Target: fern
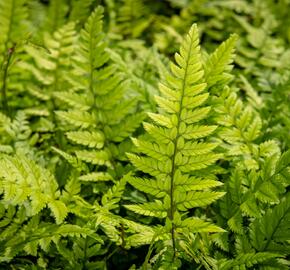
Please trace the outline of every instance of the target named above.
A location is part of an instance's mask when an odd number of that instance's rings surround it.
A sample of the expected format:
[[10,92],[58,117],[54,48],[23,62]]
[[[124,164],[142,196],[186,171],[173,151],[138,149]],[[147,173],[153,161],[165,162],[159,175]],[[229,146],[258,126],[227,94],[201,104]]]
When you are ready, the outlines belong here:
[[57,184],[54,178],[47,170],[43,169],[32,161],[22,156],[14,157],[2,156],[1,161],[1,176],[2,180],[1,184],[2,192],[4,195],[3,199],[5,203],[13,205],[27,205],[27,215],[31,216],[35,215],[47,205],[51,210],[55,218],[57,223],[62,223],[67,214],[67,210],[65,204],[58,199],[59,195],[59,191],[57,189]]
[[[30,56],[26,61],[19,63],[20,69],[28,71],[26,82],[26,90],[30,98],[26,107],[26,112],[31,115],[39,117],[37,124],[38,130],[45,134],[57,128],[57,121],[53,112],[57,106],[55,99],[54,94],[62,90],[65,84],[65,74],[71,69],[71,55],[74,50],[75,31],[75,27],[74,23],[68,23],[56,31],[51,35],[47,33],[44,36],[43,47],[35,46],[31,44],[26,44],[25,49],[26,53]],[[58,144],[62,144],[62,139],[58,131],[55,141],[56,140]],[[29,106],[34,106],[34,108],[29,108]]]
[[23,155],[29,156],[31,158],[35,158],[38,156],[35,150],[35,145],[39,139],[38,134],[33,133],[33,128],[29,124],[29,117],[27,113],[23,111],[18,111],[13,120],[3,114],[1,118],[0,124],[2,137],[1,138],[1,150],[0,152],[8,154],[17,153]]
[[69,0],[0,0],[0,269],[190,269],[209,270],[230,269],[289,270],[289,201],[289,127],[289,93],[290,71],[289,0],[270,0],[184,1],[125,0],[119,1]]
[[[224,193],[209,191],[207,183],[211,183],[213,187],[221,184],[217,181],[196,177],[194,173],[213,164],[222,156],[212,152],[216,145],[205,139],[217,128],[212,125],[205,125],[204,120],[208,114],[211,107],[205,107],[204,103],[209,96],[204,91],[206,87],[199,46],[197,27],[194,24],[181,45],[180,52],[175,55],[177,64],[171,63],[171,73],[167,78],[166,84],[160,84],[161,96],[155,97],[161,112],[157,114],[153,113],[148,114],[155,123],[145,123],[144,127],[150,136],[149,140],[133,139],[134,144],[142,155],[128,154],[128,156],[137,169],[152,176],[149,178],[134,177],[129,179],[129,183],[139,190],[157,197],[154,201],[137,205],[126,205],[128,209],[139,214],[161,218],[166,218],[166,233],[171,235],[173,255],[175,261],[180,230],[182,228],[197,232],[217,232],[223,230],[200,219],[184,215],[192,208],[203,207],[213,202],[225,194]],[[196,139],[203,138],[204,142]]]
[[134,38],[140,36],[143,31],[151,24],[152,18],[148,14],[147,7],[144,5],[142,0],[132,1],[134,0],[122,0],[117,11],[116,22],[117,27],[116,32],[120,32],[127,36],[131,36]]
[[[229,181],[226,185],[227,194],[220,204],[221,215],[225,218],[222,222],[226,222],[235,239],[235,260],[224,260],[225,264],[221,268],[229,269],[235,265],[242,267],[246,265],[246,261],[242,262],[241,258],[248,260],[253,256],[254,262],[265,266],[278,265],[282,269],[286,269],[286,264],[279,259],[284,257],[284,251],[287,250],[287,230],[288,210],[287,206],[288,196],[284,189],[289,186],[289,182],[286,177],[289,173],[289,153],[287,152],[281,156],[275,155],[266,157],[264,162],[261,166],[261,169],[257,171],[253,169],[246,173],[245,170],[239,169],[234,170],[232,175]],[[280,226],[283,228],[283,234],[285,234],[285,238],[280,240],[275,239],[275,232],[279,234]],[[284,243],[283,248],[280,245],[280,241]],[[267,247],[273,245],[273,249]],[[244,225],[248,223],[248,228]],[[223,241],[218,237],[219,241]]]
[[[113,165],[113,154],[117,149],[110,143],[115,142],[121,142],[136,129],[143,118],[142,114],[129,115],[134,112],[136,100],[125,97],[125,88],[129,82],[124,79],[122,74],[118,72],[113,64],[109,63],[109,55],[105,50],[106,44],[102,30],[102,17],[103,9],[99,6],[89,18],[81,32],[77,53],[74,58],[74,66],[73,75],[68,78],[73,87],[74,92],[65,93],[61,92],[55,96],[66,103],[73,108],[66,111],[57,111],[57,116],[79,129],[76,131],[73,130],[66,133],[67,138],[73,143],[79,144],[81,146],[89,146],[90,150],[84,148],[74,151],[77,158],[85,162],[100,166],[104,165],[111,169]],[[84,77],[81,85],[79,81],[79,76]],[[121,102],[122,98],[126,99]]]
[[262,252],[258,253],[250,253],[244,254],[240,256],[234,260],[230,261],[225,262],[227,263],[222,262],[221,261],[218,269],[243,269],[251,267],[255,265],[259,265],[261,266],[264,262],[269,260],[275,257],[276,255],[277,254],[273,254],[264,252],[265,253]]
[[65,17],[69,7],[67,1],[63,0],[59,1],[55,0],[51,0],[53,1],[50,1],[44,23],[44,29],[49,30],[49,32],[53,32],[57,30],[59,28],[63,26],[65,19]]
[[[261,219],[257,220],[252,224],[251,231],[252,242],[255,248],[262,251],[278,252],[283,254],[289,247],[287,242],[289,239],[289,194],[286,194],[279,205],[276,205],[273,209],[269,209]],[[257,243],[257,240],[262,241]]]
[[82,27],[85,22],[88,16],[90,15],[91,10],[92,6],[93,8],[94,2],[93,0],[89,0],[81,1],[74,0],[72,4],[71,3],[72,9],[70,13],[70,20],[73,21],[77,21]]
[[26,1],[24,0],[9,0],[7,1],[1,1],[0,6],[1,14],[0,12],[1,21],[0,25],[1,31],[1,45],[0,49],[1,55],[1,66],[3,69],[3,62],[7,56],[9,48],[12,48],[15,44],[19,42],[25,33],[25,23],[24,23],[27,18],[27,9],[25,5]]
[[[38,252],[38,247],[45,251],[49,251],[52,244],[56,244],[57,245],[61,238],[66,237],[77,237],[91,235],[93,238],[93,231],[74,225],[65,224],[60,226],[39,221],[39,216],[34,216],[29,222],[21,227],[11,235],[6,235],[5,243],[3,243],[3,254],[1,254],[1,262],[5,261],[9,261],[15,256],[19,253],[23,251],[30,255],[36,256]],[[98,240],[101,242],[101,239]]]
[[234,56],[234,50],[236,43],[237,39],[237,35],[233,35],[220,45],[208,58],[205,63],[205,77],[209,88],[210,87],[216,84],[218,85],[222,83],[224,84],[228,83],[231,79],[231,74],[229,74],[232,68],[232,64]]
[[32,94],[38,97],[43,100],[47,100],[46,95],[50,94],[50,96],[53,92],[57,92],[61,90],[61,79],[63,79],[65,71],[69,69],[70,63],[70,56],[73,51],[73,46],[75,34],[74,27],[75,27],[74,23],[68,23],[56,31],[51,35],[47,33],[44,37],[44,48],[41,50],[40,48],[30,45],[26,46],[26,51],[33,59],[34,65],[25,62],[21,63],[23,68],[31,70],[31,72],[40,83],[43,84],[43,87],[48,89],[51,93],[43,93],[37,94],[39,90],[35,86],[30,90]]
[[13,80],[10,80],[11,74],[15,73],[15,70],[11,69],[14,65],[15,59],[15,54],[22,50],[22,46],[23,40],[28,31],[27,27],[27,9],[25,0],[11,0],[7,1],[0,1],[0,21],[1,19],[0,28],[1,33],[0,44],[0,78],[1,100],[1,107],[3,112],[10,115],[9,96],[10,95],[9,91],[14,82],[20,77],[18,73],[17,79]]

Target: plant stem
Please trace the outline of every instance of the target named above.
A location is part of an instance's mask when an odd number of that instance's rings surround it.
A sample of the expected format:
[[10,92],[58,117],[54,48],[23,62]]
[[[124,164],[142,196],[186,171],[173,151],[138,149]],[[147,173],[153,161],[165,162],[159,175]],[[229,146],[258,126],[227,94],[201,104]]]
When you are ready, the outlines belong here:
[[85,238],[84,254],[84,255],[82,263],[83,267],[81,268],[85,270],[86,268],[87,255],[87,251],[88,237]]
[[8,104],[7,95],[7,82],[9,65],[15,48],[16,47],[12,47],[8,49],[7,54],[7,59],[3,61],[2,69],[3,69],[2,85],[1,89],[2,101],[2,107],[4,112],[9,116],[10,116],[10,112]]

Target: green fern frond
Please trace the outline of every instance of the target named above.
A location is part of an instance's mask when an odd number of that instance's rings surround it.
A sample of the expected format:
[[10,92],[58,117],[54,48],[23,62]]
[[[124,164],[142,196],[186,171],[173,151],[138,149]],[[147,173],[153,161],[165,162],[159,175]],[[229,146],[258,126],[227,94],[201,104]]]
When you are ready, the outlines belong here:
[[21,85],[24,76],[17,71],[17,60],[23,51],[23,45],[28,38],[28,23],[27,16],[28,18],[27,0],[9,0],[0,2],[0,29],[1,33],[0,42],[0,78],[1,100],[1,110],[10,117],[12,112],[10,106],[11,101],[13,101],[13,97],[15,97],[15,93],[11,94],[10,90],[23,89]]
[[[116,32],[120,32],[126,35],[131,36],[135,38],[139,36],[150,24],[152,19],[148,14],[147,6],[143,4],[143,0],[122,0],[120,5],[118,7],[116,19],[116,28],[117,26]],[[147,19],[146,17],[147,14]]]
[[81,1],[74,0],[71,6],[72,6],[72,9],[70,13],[70,18],[68,18],[72,21],[76,21],[82,26],[85,22],[87,18],[90,14],[91,9],[94,3],[94,1],[92,0],[84,0],[80,2]]
[[122,221],[124,225],[128,230],[131,234],[126,239],[126,245],[128,245],[128,247],[135,246],[137,247],[142,245],[151,244],[154,239],[159,240],[157,239],[162,239],[162,228],[159,227],[161,226],[151,226],[143,225],[139,223],[127,219],[123,219]]
[[104,136],[102,133],[98,132],[78,131],[74,131],[76,132],[67,132],[66,135],[68,138],[70,140],[81,145],[87,146],[91,148],[102,148],[104,145]]
[[[226,149],[231,149],[228,153],[231,158],[240,162],[240,166],[250,169],[255,169],[259,168],[258,161],[259,144],[257,142],[262,133],[262,123],[261,116],[250,106],[245,106],[242,101],[238,98],[237,93],[233,92],[230,88],[226,87],[223,91],[221,95],[217,98],[219,105],[215,108],[217,113],[221,115],[217,117],[218,123],[224,127],[220,129],[219,138],[225,142],[222,146]],[[274,141],[272,141],[272,148],[274,150],[266,155],[272,155],[279,150]],[[264,146],[262,144],[262,151]]]
[[[289,186],[289,181],[285,179],[289,176],[289,153],[287,152],[281,156],[277,147],[274,142],[266,142],[261,144],[261,149],[269,147],[269,151],[273,150],[275,154],[271,153],[268,157],[267,151],[259,157],[260,165],[260,170],[242,168],[238,167],[233,171],[228,183],[225,185],[227,193],[221,204],[222,213],[229,228],[235,238],[235,246],[236,250],[232,253],[236,259],[228,260],[226,269],[231,269],[236,265],[235,267],[252,267],[255,263],[270,269],[274,265],[282,269],[286,269],[284,260],[280,258],[285,256],[289,247],[288,238],[289,225],[289,197],[285,188]],[[244,259],[250,261],[248,266]],[[274,237],[277,232],[277,238]]]
[[65,103],[72,107],[82,111],[86,111],[89,110],[90,106],[90,104],[89,100],[84,97],[85,98],[80,99],[78,94],[71,92],[62,92],[64,91],[60,92],[53,93],[54,97],[55,97]]
[[207,190],[220,184],[216,181],[193,176],[195,172],[214,164],[222,155],[213,153],[218,144],[207,142],[206,137],[212,134],[217,127],[213,125],[206,125],[205,121],[210,111],[210,107],[204,105],[208,97],[208,93],[204,93],[206,86],[200,51],[197,27],[193,25],[180,47],[180,52],[175,54],[176,64],[171,63],[171,73],[167,75],[165,83],[160,84],[161,97],[155,97],[159,107],[159,113],[148,113],[154,124],[145,123],[144,127],[150,135],[149,139],[132,139],[140,154],[127,154],[130,160],[138,170],[151,175],[151,178],[129,177],[129,183],[140,190],[162,199],[136,205],[127,205],[126,208],[139,214],[163,218],[167,217],[170,222],[167,229],[171,234],[173,249],[175,254],[176,244],[179,227],[185,227],[196,232],[203,231],[221,231],[218,227],[202,221],[190,222],[186,219],[180,221],[179,213],[195,207],[202,207],[212,203],[225,194],[221,192],[213,192]]
[[63,0],[53,0],[49,2],[49,4],[46,15],[43,27],[45,31],[54,32],[65,24],[65,20],[69,7],[67,2]]
[[121,156],[119,146],[114,143],[121,143],[139,127],[140,123],[144,118],[143,113],[135,113],[137,100],[126,95],[126,88],[130,87],[130,83],[123,74],[118,71],[116,65],[110,62],[110,57],[108,52],[106,51],[107,45],[106,37],[103,31],[103,8],[99,6],[91,14],[80,33],[77,44],[77,49],[73,59],[73,70],[67,77],[68,83],[72,86],[72,90],[67,92],[60,92],[55,94],[57,99],[66,103],[63,110],[55,111],[58,118],[69,124],[66,129],[66,136],[72,143],[78,145],[71,149],[79,159],[85,162],[100,166],[105,165],[108,167],[116,166],[116,162]]
[[224,80],[229,78],[232,76],[227,72],[231,71],[232,67],[231,65],[233,61],[234,55],[234,50],[238,36],[236,35],[232,35],[229,39],[222,43],[216,50],[216,51],[209,56],[204,65],[205,71],[205,79],[207,83],[209,88],[220,81],[223,81],[228,82]]
[[87,170],[87,166],[79,159],[75,156],[69,154],[54,147],[52,147],[52,150],[57,153],[62,157],[74,168],[78,171],[85,171]]
[[115,208],[119,206],[116,204],[120,202],[123,192],[124,192],[127,181],[127,177],[128,179],[129,175],[124,175],[116,184],[103,195],[101,202],[104,208],[110,210]]
[[243,254],[237,257],[236,259],[232,260],[228,260],[228,261],[224,263],[220,263],[219,269],[225,270],[230,269],[245,269],[249,267],[254,267],[252,266],[258,265],[262,266],[263,264],[272,259],[277,257],[277,254],[265,252],[260,252],[256,253],[249,253]]
[[111,167],[112,166],[110,162],[110,157],[108,152],[104,150],[94,151],[78,150],[80,151],[76,151],[76,155],[78,158],[79,159],[83,161],[97,165],[105,165],[109,167]]
[[1,184],[3,191],[3,199],[7,204],[16,205],[30,205],[27,209],[27,215],[31,216],[35,215],[43,209],[47,205],[51,210],[58,224],[62,223],[68,212],[64,203],[59,198],[58,186],[56,181],[49,171],[41,167],[32,161],[23,156],[18,156],[12,157],[6,156],[2,156],[0,161],[1,173]]
[[126,205],[126,208],[138,214],[143,215],[156,217],[161,218],[165,218],[167,215],[166,208],[160,200],[156,200],[153,202],[151,202],[138,205]]
[[[5,251],[3,256],[1,256],[1,261],[9,261],[16,255],[24,250],[27,254],[31,255],[36,256],[38,252],[38,247],[41,247],[44,251],[48,251],[51,243],[57,244],[62,237],[83,237],[90,236],[94,237],[94,234],[92,230],[75,225],[69,224],[57,225],[43,222],[39,222],[39,217],[33,217],[26,225],[22,226],[22,230],[18,232],[6,242],[4,247]],[[95,238],[102,242],[101,238]]]
[[[226,232],[223,229],[209,222],[205,221],[202,219],[194,217],[190,217],[182,221],[181,226],[181,228],[184,227],[190,230],[191,233],[209,232],[213,233],[214,232]],[[181,232],[183,231],[181,230],[180,230]]]
[[63,111],[58,111],[56,112],[57,116],[73,125],[77,126],[78,127],[86,128],[95,126],[96,122],[96,120],[95,116],[87,112],[82,112],[76,110],[74,111],[65,112]]
[[[252,242],[255,247],[261,251],[278,252],[284,252],[282,251],[287,245],[289,249],[290,229],[289,223],[290,215],[290,196],[288,192],[280,203],[271,209],[271,208],[264,214],[262,218],[257,220],[252,224],[251,228],[252,232],[251,231]],[[260,235],[259,236],[259,242],[256,241],[256,236]],[[281,248],[283,247],[279,245],[284,245],[285,247]]]
[[0,1],[0,27],[1,31],[0,44],[0,62],[1,68],[5,58],[8,53],[8,49],[15,46],[21,39],[25,34],[26,30],[26,20],[28,15],[26,3],[26,0],[9,0],[5,1]]
[[[39,47],[33,46],[28,43],[25,47],[26,53],[31,57],[31,61],[24,61],[19,64],[22,69],[30,70],[34,78],[27,88],[28,92],[32,95],[44,100],[53,98],[54,93],[59,92],[63,87],[65,75],[69,70],[71,65],[71,55],[74,50],[74,44],[76,35],[74,23],[68,23],[57,30],[51,35],[47,33],[45,34],[43,43],[46,50],[43,50]],[[55,109],[55,107],[51,107],[51,111]],[[56,106],[53,103],[51,106]],[[38,86],[42,84],[42,87]],[[36,82],[32,81],[36,80]]]
[[92,172],[94,173],[89,173],[81,176],[78,178],[82,181],[109,181],[113,180],[112,176],[108,173],[104,172]]

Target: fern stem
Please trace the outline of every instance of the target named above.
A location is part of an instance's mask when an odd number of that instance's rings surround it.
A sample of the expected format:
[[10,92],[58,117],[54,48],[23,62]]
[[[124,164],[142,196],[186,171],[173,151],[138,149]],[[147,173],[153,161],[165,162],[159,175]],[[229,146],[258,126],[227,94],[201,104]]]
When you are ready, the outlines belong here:
[[121,229],[120,227],[121,231],[120,235],[121,237],[121,245],[122,249],[125,249],[126,242],[125,241],[125,231],[123,222],[121,222]]
[[105,258],[106,263],[120,248],[118,247],[117,247]]
[[[190,58],[190,54],[187,55],[185,70],[184,77],[182,85],[181,94],[179,105],[179,110],[177,114],[177,133],[174,142],[174,150],[172,158],[171,176],[170,191],[170,213],[169,217],[171,221],[171,235],[173,251],[173,262],[176,256],[176,246],[175,235],[174,214],[175,210],[174,195],[174,177],[176,169],[175,161],[177,153],[177,142],[180,136],[179,130],[180,128],[180,124],[181,112],[183,104],[184,93],[186,84],[185,84],[188,71],[188,67]],[[191,39],[189,52],[191,51],[193,43],[193,40]]]
[[[57,107],[55,101],[53,97],[53,93],[56,93],[59,89],[58,90],[59,78],[60,59],[60,57],[57,57],[56,62],[56,67],[53,73],[53,81],[51,97],[51,103],[52,111],[51,109],[52,120],[56,127],[56,141],[57,143],[60,147],[62,150],[64,147],[64,138],[63,134],[59,128],[58,129],[59,123],[59,122],[54,112],[56,111]],[[60,53],[62,46],[62,45],[61,44],[59,51]]]
[[82,263],[82,269],[86,269],[87,254],[87,243],[88,245],[87,241],[88,243],[88,237],[85,238],[84,254],[84,255]]
[[10,110],[8,105],[7,96],[7,81],[9,65],[13,54],[15,50],[15,44],[11,47],[9,49],[9,45],[11,41],[12,43],[11,37],[12,29],[15,24],[14,20],[15,16],[15,9],[16,5],[15,0],[11,0],[11,5],[8,26],[7,35],[4,47],[5,47],[4,52],[5,55],[4,58],[1,69],[3,70],[3,78],[1,90],[3,111],[9,116],[10,116]]
[[3,68],[2,86],[1,88],[2,102],[3,111],[8,115],[10,116],[10,112],[8,104],[7,95],[7,82],[9,65],[13,54],[15,49],[15,47],[12,47],[7,50],[7,59],[3,63],[2,70]]
[[94,29],[92,26],[90,30],[90,35],[89,52],[90,71],[89,78],[90,78],[89,85],[89,90],[92,96],[93,100],[92,110],[93,108],[97,109],[96,102],[96,94],[93,86],[94,76],[94,57],[93,53],[94,51],[94,47],[93,38],[92,38],[94,35]]
[[150,258],[154,248],[154,244],[156,239],[158,236],[158,235],[162,233],[160,230],[157,230],[153,236],[151,241],[150,244],[149,248],[144,261],[142,265],[142,270],[147,270],[148,268],[148,262]]
[[62,132],[59,128],[58,126],[59,122],[55,114],[57,107],[53,98],[51,96],[50,102],[50,106],[48,107],[50,112],[51,119],[55,126],[55,140],[59,148],[64,149],[64,137]]

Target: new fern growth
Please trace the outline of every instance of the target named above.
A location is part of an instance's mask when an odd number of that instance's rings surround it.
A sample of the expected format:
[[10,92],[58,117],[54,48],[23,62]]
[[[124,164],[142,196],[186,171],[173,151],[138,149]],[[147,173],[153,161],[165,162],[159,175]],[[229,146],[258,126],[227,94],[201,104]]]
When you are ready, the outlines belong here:
[[210,135],[217,129],[215,125],[207,124],[207,119],[212,107],[205,105],[210,93],[206,92],[207,86],[204,76],[204,71],[201,58],[197,26],[193,25],[181,44],[179,53],[175,54],[176,63],[171,63],[171,73],[167,76],[166,81],[159,85],[161,96],[155,97],[159,107],[159,113],[149,113],[149,117],[153,120],[153,123],[144,122],[144,127],[147,132],[148,137],[141,139],[134,138],[133,141],[137,148],[139,155],[131,153],[127,155],[139,172],[136,177],[131,177],[128,182],[141,191],[153,196],[154,201],[135,205],[125,205],[128,209],[140,214],[165,219],[164,238],[171,237],[171,244],[168,248],[173,250],[173,262],[178,256],[178,242],[182,234],[187,231],[194,232],[219,232],[224,231],[206,220],[189,215],[190,209],[209,205],[225,194],[224,193],[209,190],[222,184],[212,176],[206,177],[200,176],[199,171],[212,165],[222,156],[213,151],[218,145],[210,140]]

